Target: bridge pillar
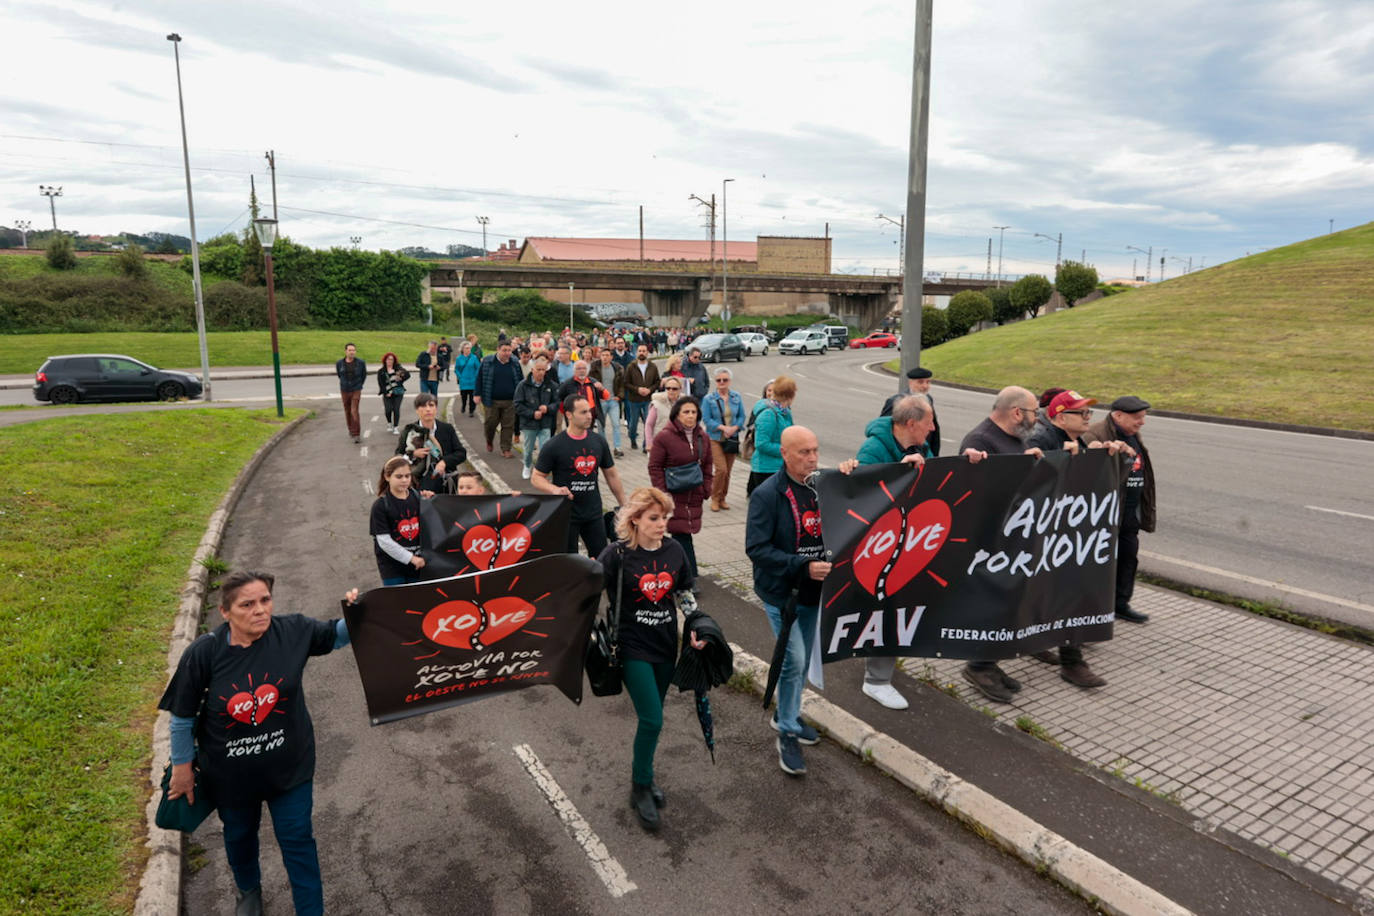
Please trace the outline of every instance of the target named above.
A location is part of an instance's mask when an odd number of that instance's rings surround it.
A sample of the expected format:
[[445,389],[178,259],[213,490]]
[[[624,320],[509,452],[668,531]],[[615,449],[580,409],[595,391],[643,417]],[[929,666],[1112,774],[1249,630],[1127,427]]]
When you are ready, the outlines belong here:
[[857,327],[862,335],[880,327],[887,314],[896,306],[898,299],[895,286],[882,293],[868,294],[829,293],[828,298],[831,312],[838,315],[843,323]]
[[684,327],[693,325],[700,317],[705,315],[710,304],[712,292],[710,279],[697,279],[694,290],[643,290],[643,302],[653,324],[661,326]]

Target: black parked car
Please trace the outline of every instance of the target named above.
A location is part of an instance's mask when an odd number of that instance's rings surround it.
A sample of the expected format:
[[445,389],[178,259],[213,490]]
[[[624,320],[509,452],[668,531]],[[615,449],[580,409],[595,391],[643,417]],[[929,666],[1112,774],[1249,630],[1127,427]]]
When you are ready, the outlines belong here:
[[33,391],[36,400],[65,405],[83,400],[172,400],[198,397],[203,393],[200,378],[185,372],[158,369],[127,356],[111,354],[81,354],[49,357],[36,373]]
[[746,348],[737,335],[729,333],[713,333],[702,335],[693,340],[687,347],[688,351],[692,349],[697,349],[701,351],[703,362],[720,362],[727,359],[734,359],[738,361],[743,361]]

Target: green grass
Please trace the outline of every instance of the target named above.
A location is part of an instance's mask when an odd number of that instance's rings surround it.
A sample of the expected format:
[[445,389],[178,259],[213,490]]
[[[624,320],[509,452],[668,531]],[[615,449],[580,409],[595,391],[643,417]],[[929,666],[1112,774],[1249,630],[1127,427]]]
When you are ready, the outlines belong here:
[[165,680],[166,645],[184,577],[208,517],[245,461],[281,424],[270,411],[208,410],[69,417],[0,429],[0,472],[8,483],[0,497],[0,786],[0,913],[106,913],[130,911],[143,864],[144,805],[148,797],[149,735]]
[[[45,256],[16,254],[12,251],[0,251],[0,279],[26,279],[43,274],[60,273],[49,266]],[[191,275],[180,269],[178,262],[147,259],[148,278],[159,285],[190,298],[193,294],[193,284]],[[77,265],[70,273],[94,276],[121,276],[115,257],[111,255],[77,257]],[[203,283],[207,286],[224,278],[203,276]]]
[[1361,430],[1374,430],[1374,402],[1367,395],[1374,349],[1374,223],[1259,254],[1036,319],[973,334],[923,352],[922,361],[939,379],[994,388],[1016,383],[1037,392],[1051,386],[1067,386],[1105,402],[1128,392],[1144,397],[1157,408],[1211,415]]

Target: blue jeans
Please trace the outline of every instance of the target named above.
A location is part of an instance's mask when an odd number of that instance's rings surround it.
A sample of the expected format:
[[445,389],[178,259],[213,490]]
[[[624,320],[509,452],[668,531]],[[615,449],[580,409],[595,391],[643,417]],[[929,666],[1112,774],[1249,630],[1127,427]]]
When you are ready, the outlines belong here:
[[638,402],[626,399],[624,403],[624,410],[627,430],[632,448],[636,447],[637,438],[636,429],[640,422],[646,419],[649,407],[649,401]]
[[523,463],[525,468],[532,469],[539,449],[550,440],[551,434],[547,427],[540,426],[533,430],[526,428],[521,430],[521,442],[523,453]]
[[601,402],[598,406],[601,413],[600,423],[602,435],[606,437],[606,427],[610,426],[612,430],[613,447],[617,449],[621,448],[620,415],[620,400],[613,399]]
[[[321,874],[312,826],[313,781],[306,782],[266,800],[284,865],[291,884],[294,907],[298,915],[315,916],[324,912]],[[258,837],[262,805],[258,802],[244,807],[219,806],[218,812],[222,822],[226,852],[236,885],[242,892],[261,886]]]
[[439,392],[439,385],[438,381],[430,381],[422,379],[419,382],[421,392],[426,392],[437,397]]
[[[819,605],[796,608],[797,616],[790,632],[781,672],[777,686],[777,719],[780,731],[793,735],[799,734],[801,729],[800,710],[806,675],[814,648]],[[782,609],[765,602],[764,607],[775,637],[780,633],[782,622]]]

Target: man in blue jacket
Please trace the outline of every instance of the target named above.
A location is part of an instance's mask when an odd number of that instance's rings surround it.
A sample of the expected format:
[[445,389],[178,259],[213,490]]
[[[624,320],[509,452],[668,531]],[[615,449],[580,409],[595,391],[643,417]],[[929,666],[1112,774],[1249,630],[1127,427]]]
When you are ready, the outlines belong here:
[[[777,711],[770,724],[778,733],[777,744],[780,768],[790,775],[804,775],[806,768],[800,745],[814,745],[820,740],[816,730],[799,719],[805,677],[814,648],[822,583],[832,566],[825,558],[816,493],[807,481],[819,464],[819,444],[814,432],[802,426],[790,426],[781,434],[782,469],[757,487],[750,498],[746,535],[746,553],[753,565],[754,590],[763,603],[775,636],[782,631],[782,609],[796,590],[796,621],[790,631],[777,689]],[[839,468],[847,473],[857,464],[851,459]]]
[[701,420],[711,444],[714,473],[710,505],[712,511],[727,510],[731,508],[726,501],[730,474],[740,449],[740,434],[748,420],[742,399],[738,393],[731,390],[730,385],[732,377],[730,370],[722,367],[714,371],[715,390],[701,397]]

